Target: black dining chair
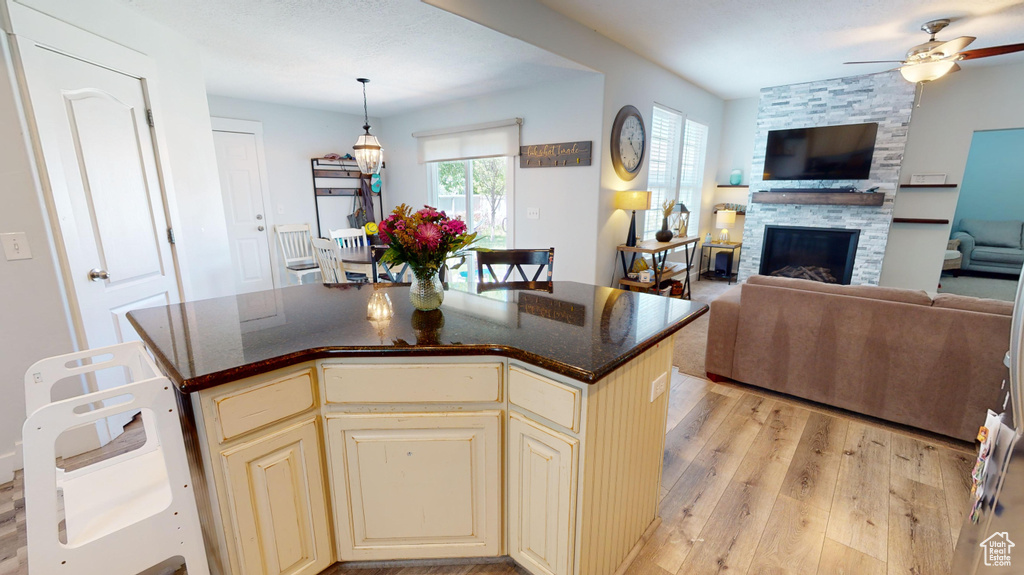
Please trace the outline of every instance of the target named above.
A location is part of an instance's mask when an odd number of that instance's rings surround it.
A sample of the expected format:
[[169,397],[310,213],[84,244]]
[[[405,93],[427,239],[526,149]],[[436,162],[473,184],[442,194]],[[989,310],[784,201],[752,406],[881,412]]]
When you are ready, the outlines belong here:
[[371,248],[373,263],[372,270],[374,283],[385,281],[395,283],[401,283],[412,279],[406,280],[405,275],[409,268],[408,263],[402,264],[401,270],[396,271],[390,266],[380,260],[389,247],[381,245],[373,245]]
[[[477,262],[477,276],[481,286],[510,288],[511,289],[539,289],[550,292],[553,269],[554,248],[545,249],[476,250],[475,255]],[[500,279],[493,266],[505,266],[504,273]],[[522,266],[536,266],[536,270],[531,269],[532,277]]]

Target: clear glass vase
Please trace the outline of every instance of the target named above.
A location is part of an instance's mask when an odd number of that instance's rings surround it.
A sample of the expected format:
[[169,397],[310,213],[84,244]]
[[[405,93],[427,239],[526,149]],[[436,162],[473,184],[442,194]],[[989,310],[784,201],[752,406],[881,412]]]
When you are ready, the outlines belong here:
[[420,274],[413,274],[410,290],[410,301],[416,309],[423,311],[429,311],[438,309],[442,304],[444,297],[444,293],[442,284],[439,279],[437,272],[427,272]]

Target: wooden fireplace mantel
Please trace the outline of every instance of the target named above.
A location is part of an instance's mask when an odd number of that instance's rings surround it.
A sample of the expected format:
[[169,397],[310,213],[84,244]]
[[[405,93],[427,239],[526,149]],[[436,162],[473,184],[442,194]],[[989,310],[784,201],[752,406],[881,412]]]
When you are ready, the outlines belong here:
[[878,192],[874,193],[854,192],[823,192],[819,191],[793,192],[754,192],[751,199],[753,203],[788,204],[831,205],[872,206],[883,206],[885,194]]

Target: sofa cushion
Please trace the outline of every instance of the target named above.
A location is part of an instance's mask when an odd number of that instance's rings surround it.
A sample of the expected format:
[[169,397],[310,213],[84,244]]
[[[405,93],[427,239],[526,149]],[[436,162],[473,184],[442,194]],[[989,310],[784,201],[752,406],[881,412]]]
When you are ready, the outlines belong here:
[[998,221],[982,220],[963,218],[958,229],[971,235],[975,240],[977,246],[986,246],[1012,248],[1021,248],[1022,221]]
[[933,301],[933,307],[953,309],[985,313],[1008,316],[1012,316],[1013,312],[1013,302],[992,299],[972,297],[954,294],[943,293],[937,295]]
[[908,289],[861,285],[849,285],[831,284],[801,279],[754,275],[747,279],[747,283],[832,294],[928,306],[932,305],[931,297],[925,291]]
[[1017,248],[978,246],[971,253],[971,259],[977,262],[989,262],[1012,265],[1019,265],[1024,264],[1024,250]]

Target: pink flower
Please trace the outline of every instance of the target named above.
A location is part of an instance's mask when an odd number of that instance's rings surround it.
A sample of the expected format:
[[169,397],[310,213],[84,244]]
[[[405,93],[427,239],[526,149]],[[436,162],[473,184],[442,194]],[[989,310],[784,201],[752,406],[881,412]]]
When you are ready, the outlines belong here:
[[416,215],[419,215],[425,219],[443,216],[443,213],[439,213],[436,209],[430,206],[425,205],[424,208],[418,211]]
[[464,222],[460,219],[449,220],[446,225],[448,226],[451,231],[450,233],[454,235],[458,235],[466,232],[467,228]]
[[418,242],[427,245],[432,250],[438,247],[442,239],[442,231],[440,227],[432,223],[424,223],[419,225],[414,236]]
[[395,226],[394,226],[396,230],[401,230],[405,229],[406,225],[405,226],[405,221],[401,219],[399,219],[396,223],[395,221]]

